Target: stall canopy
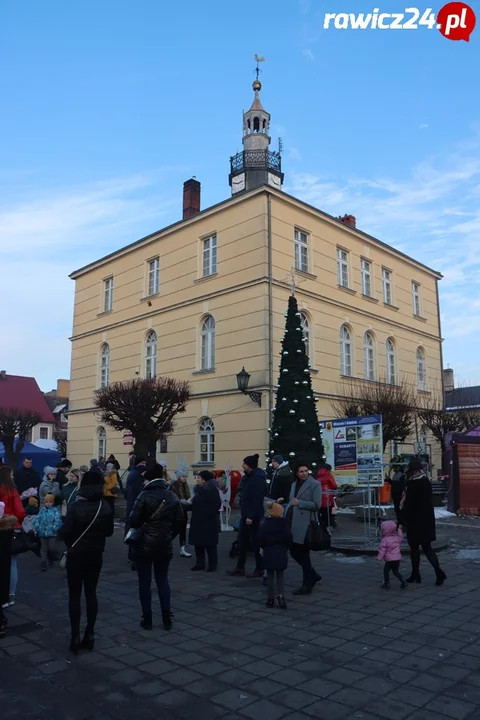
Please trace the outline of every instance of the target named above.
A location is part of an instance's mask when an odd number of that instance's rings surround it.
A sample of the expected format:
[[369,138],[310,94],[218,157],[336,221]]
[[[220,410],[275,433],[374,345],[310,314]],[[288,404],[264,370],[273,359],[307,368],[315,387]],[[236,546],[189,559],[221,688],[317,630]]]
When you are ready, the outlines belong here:
[[[46,466],[56,466],[61,458],[61,454],[57,451],[45,449],[28,442],[25,443],[20,456],[19,466],[21,466],[24,458],[28,456],[32,458],[32,464],[35,470],[43,477],[43,468]],[[4,464],[7,464],[7,459],[5,453],[5,449],[2,443],[0,443],[0,457],[3,461]]]

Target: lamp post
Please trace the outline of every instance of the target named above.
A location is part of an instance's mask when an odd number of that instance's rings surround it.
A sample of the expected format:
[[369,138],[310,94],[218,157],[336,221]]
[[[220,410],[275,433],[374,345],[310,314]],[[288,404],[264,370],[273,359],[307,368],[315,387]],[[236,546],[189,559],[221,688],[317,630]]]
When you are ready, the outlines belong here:
[[244,394],[248,396],[261,407],[261,400],[262,396],[260,392],[252,391],[247,390],[250,378],[250,374],[246,372],[245,368],[243,366],[242,369],[237,375],[237,381],[238,389]]

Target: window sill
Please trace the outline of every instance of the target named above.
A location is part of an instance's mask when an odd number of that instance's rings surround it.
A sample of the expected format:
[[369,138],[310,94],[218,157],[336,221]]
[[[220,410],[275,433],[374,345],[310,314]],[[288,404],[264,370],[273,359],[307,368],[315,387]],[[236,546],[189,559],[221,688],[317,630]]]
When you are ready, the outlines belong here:
[[355,377],[357,376],[350,375],[346,375],[340,372],[340,377],[345,378],[350,380],[355,379],[359,379]]
[[215,373],[215,368],[207,368],[209,369],[204,369],[196,370],[192,372],[192,375],[196,375],[211,374]]
[[97,313],[97,317],[102,317],[110,314],[114,311],[111,309],[109,310],[108,310]]
[[215,466],[215,462],[209,462],[211,461],[207,462],[199,462],[193,463],[191,464],[191,468],[196,469],[198,468],[213,467]]
[[315,274],[302,270],[298,268],[295,268],[295,272],[299,273],[301,276],[309,279],[316,280],[318,276]]
[[207,281],[214,278],[218,276],[218,271],[214,273],[208,274],[194,280],[194,284],[201,283],[205,281]]
[[351,288],[338,284],[339,285],[337,285],[339,289],[347,293],[352,295],[356,295],[357,293],[357,291]]
[[427,319],[421,315],[413,314],[413,316],[415,319],[425,323],[426,321],[427,323]]
[[362,294],[362,298],[370,302],[377,303],[379,302],[378,299],[373,297],[369,295]]
[[394,305],[393,304],[384,302],[384,304],[383,302],[384,307],[388,308],[392,310],[399,311],[399,307]]
[[417,388],[417,392],[422,394],[423,395],[431,395],[431,391],[427,390],[429,389],[422,388],[424,389]]
[[150,301],[155,298],[159,296],[159,292],[153,294],[152,295],[144,296],[140,298],[140,302],[146,302]]

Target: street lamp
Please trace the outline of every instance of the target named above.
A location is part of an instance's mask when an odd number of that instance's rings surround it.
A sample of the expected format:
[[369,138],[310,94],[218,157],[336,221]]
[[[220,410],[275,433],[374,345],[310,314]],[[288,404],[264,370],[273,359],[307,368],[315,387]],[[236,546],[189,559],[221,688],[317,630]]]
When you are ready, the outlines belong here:
[[250,378],[250,374],[246,372],[245,368],[243,366],[242,369],[237,375],[237,383],[239,391],[248,396],[261,407],[261,398],[262,396],[260,392],[252,391],[247,390]]

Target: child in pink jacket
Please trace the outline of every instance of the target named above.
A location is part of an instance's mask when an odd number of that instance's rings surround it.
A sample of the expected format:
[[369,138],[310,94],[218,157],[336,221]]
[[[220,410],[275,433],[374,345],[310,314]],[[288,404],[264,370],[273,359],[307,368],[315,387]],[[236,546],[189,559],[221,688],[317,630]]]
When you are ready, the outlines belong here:
[[398,529],[397,523],[394,520],[381,522],[381,529],[382,537],[377,558],[378,562],[384,561],[384,581],[381,587],[388,590],[390,587],[389,577],[392,570],[394,576],[398,578],[401,583],[401,588],[404,589],[408,586],[399,570],[401,558],[401,544],[403,537],[402,531]]

